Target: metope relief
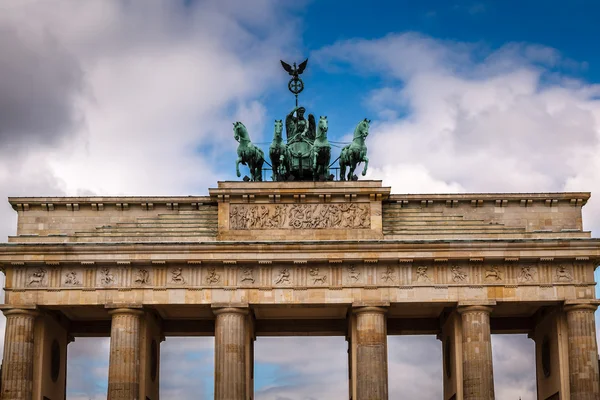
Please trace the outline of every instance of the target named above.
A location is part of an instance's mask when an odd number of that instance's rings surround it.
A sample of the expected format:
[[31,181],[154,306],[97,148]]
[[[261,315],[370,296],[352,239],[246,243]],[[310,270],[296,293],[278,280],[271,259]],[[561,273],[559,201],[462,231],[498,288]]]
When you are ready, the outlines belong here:
[[274,281],[275,284],[291,284],[290,272],[288,268],[280,268],[279,272]]
[[451,267],[452,279],[453,283],[463,283],[466,281],[467,275],[465,271],[459,266],[455,265]]
[[72,286],[80,285],[81,283],[79,279],[78,280],[77,272],[75,271],[70,271],[65,274],[65,278],[63,282],[65,285]]
[[135,280],[134,281],[136,284],[145,285],[150,283],[150,274],[148,270],[144,269],[139,269],[136,274]]
[[38,269],[32,272],[29,276],[27,282],[27,286],[37,287],[42,286],[46,286],[46,275],[47,271],[46,270],[42,268],[38,268]]
[[211,267],[212,268],[208,268],[207,272],[206,281],[207,284],[211,285],[219,283],[220,279],[220,274],[217,273],[215,268]]
[[313,285],[320,284],[326,284],[327,280],[327,275],[325,274],[320,273],[318,266],[313,268],[310,268],[309,273],[311,277]]
[[360,281],[361,273],[355,265],[351,265],[347,267],[347,282],[350,284],[357,283]]
[[115,283],[115,279],[114,276],[109,268],[104,268],[100,270],[100,283],[105,286],[111,285]]
[[428,267],[426,266],[418,266],[416,269],[416,282],[420,283],[431,282],[431,279],[428,272]]
[[561,282],[569,282],[573,280],[572,274],[570,272],[564,265],[558,265],[556,269],[556,281]]
[[498,266],[491,266],[485,270],[485,279],[488,281],[499,281],[503,279],[503,275]]
[[521,269],[520,273],[518,278],[519,282],[532,282],[535,280],[535,276],[537,272],[535,267],[533,266],[522,266]]
[[370,205],[366,203],[353,203],[323,204],[286,204],[244,205],[232,204],[230,210],[230,228],[234,230],[276,229],[370,229]]
[[240,281],[242,283],[250,284],[254,284],[255,283],[254,272],[252,267],[241,267],[240,272],[241,272],[241,276]]
[[387,266],[384,272],[382,273],[381,278],[382,281],[388,283],[394,283],[396,280],[394,270],[395,269],[391,266]]
[[171,283],[178,284],[185,284],[186,282],[185,278],[183,276],[183,272],[182,268],[178,267],[171,270]]

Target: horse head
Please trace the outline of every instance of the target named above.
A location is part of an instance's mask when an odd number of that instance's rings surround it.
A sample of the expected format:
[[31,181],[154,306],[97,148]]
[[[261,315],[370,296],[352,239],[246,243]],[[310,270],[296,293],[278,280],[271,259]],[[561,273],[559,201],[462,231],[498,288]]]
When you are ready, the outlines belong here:
[[248,133],[246,128],[242,122],[236,121],[238,122],[233,123],[234,139],[239,142],[241,141],[239,140],[249,140]]
[[320,116],[320,118],[317,127],[317,137],[321,137],[325,138],[327,134],[328,128],[328,121],[327,116]]
[[366,118],[360,122],[359,123],[355,129],[353,138],[356,139],[363,139],[363,140],[368,136],[369,132],[369,128],[371,120],[369,120]]
[[282,139],[283,125],[282,120],[275,120],[274,127],[274,141],[280,142]]

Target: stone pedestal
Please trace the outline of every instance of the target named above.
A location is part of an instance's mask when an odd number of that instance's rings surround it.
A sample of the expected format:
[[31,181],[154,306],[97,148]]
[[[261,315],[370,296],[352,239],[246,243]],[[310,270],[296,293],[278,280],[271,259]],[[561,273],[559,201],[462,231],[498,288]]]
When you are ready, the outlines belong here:
[[245,308],[226,307],[212,310],[216,316],[215,335],[215,400],[247,400],[251,398],[248,392],[248,365],[247,358],[249,354],[248,343],[249,330],[248,323],[249,310]]
[[463,395],[464,400],[494,400],[494,392],[493,369],[490,324],[490,314],[493,308],[486,306],[462,306],[457,309],[462,318],[462,329],[463,367]]
[[571,400],[596,400],[600,398],[598,356],[594,313],[597,307],[596,305],[588,304],[566,305],[565,310],[567,315],[568,337],[570,390]]
[[34,344],[34,323],[37,316],[37,312],[29,310],[17,309],[11,309],[3,311],[6,318],[6,326],[3,357],[1,399],[4,400],[31,400],[33,388]]
[[125,308],[120,308],[109,311],[112,316],[109,369],[108,396],[108,400],[134,400],[139,399],[140,387],[140,326],[143,313],[141,310]]
[[352,377],[355,382],[354,387],[356,400],[388,400],[387,338],[386,308],[380,307],[360,307],[353,310],[355,320],[351,336],[351,350],[355,353],[351,355],[352,366],[351,364]]

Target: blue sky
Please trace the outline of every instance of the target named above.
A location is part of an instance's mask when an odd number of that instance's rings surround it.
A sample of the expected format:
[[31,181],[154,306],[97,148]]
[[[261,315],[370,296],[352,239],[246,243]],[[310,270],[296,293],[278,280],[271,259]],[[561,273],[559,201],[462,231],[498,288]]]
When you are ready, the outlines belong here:
[[[342,141],[365,116],[373,120],[367,142],[371,162],[367,179],[380,179],[396,193],[439,192],[478,192],[591,191],[593,196],[584,209],[584,227],[600,237],[600,55],[598,50],[600,3],[595,1],[332,1],[235,0],[145,1],[96,0],[87,2],[3,0],[0,4],[0,173],[0,200],[10,195],[176,195],[203,194],[219,180],[234,179],[235,147],[231,122],[244,121],[254,142],[271,142],[274,119],[283,119],[295,104],[278,59],[294,63],[310,57],[301,102],[311,114],[328,116],[330,139]],[[342,338],[261,338],[256,345],[256,400],[347,399],[345,344]],[[390,337],[390,389],[393,396],[428,400],[440,397],[441,353],[434,337]],[[163,343],[163,398],[212,398],[212,340],[210,339],[170,339]],[[532,376],[532,342],[524,336],[494,336],[497,399],[534,399],[535,387]],[[78,340],[70,346],[69,400],[105,399],[108,352],[108,340]],[[14,233],[15,215],[9,205],[0,202],[1,238]]]

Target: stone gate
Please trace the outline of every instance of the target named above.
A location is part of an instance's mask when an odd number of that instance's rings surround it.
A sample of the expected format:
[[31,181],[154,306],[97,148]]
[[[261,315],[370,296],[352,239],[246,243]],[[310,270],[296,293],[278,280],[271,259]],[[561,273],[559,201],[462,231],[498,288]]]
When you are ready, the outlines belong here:
[[18,233],[0,246],[0,265],[6,275],[6,300],[2,309],[7,318],[2,377],[1,399],[63,399],[65,395],[67,348],[73,338],[84,336],[110,337],[108,399],[159,399],[160,342],[167,336],[215,335],[215,399],[242,400],[253,399],[253,342],[258,335],[342,335],[348,340],[349,390],[351,400],[388,400],[387,335],[434,334],[442,341],[444,399],[494,399],[491,333],[527,333],[535,341],[538,399],[592,400],[600,397],[594,312],[596,307],[594,272],[600,256],[600,241],[583,230],[582,211],[590,193],[486,194],[393,194],[378,181],[348,182],[221,182],[205,196],[173,197],[21,197],[8,199],[18,214]]

